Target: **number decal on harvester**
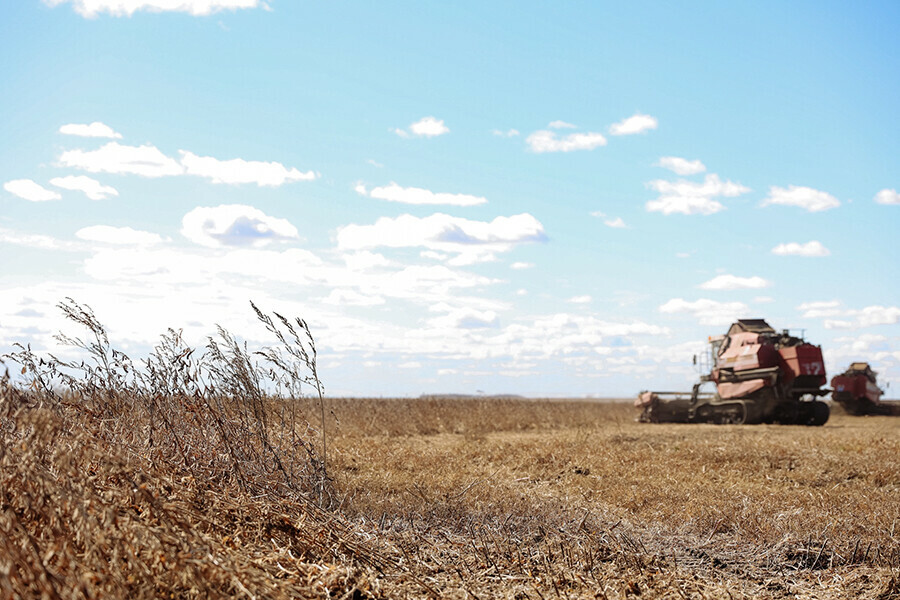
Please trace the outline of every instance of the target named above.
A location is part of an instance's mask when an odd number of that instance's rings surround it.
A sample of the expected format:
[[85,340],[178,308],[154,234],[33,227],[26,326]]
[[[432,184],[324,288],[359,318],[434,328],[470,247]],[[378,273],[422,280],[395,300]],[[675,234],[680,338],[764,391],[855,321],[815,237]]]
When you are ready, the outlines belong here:
[[804,374],[811,375],[818,375],[822,374],[824,370],[822,363],[818,362],[810,362],[804,364],[803,367]]

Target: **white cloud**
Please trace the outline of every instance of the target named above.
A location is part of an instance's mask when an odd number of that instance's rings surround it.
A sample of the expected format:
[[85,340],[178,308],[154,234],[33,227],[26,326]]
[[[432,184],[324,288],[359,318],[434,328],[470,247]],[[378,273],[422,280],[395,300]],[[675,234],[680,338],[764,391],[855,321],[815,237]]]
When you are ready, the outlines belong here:
[[131,16],[137,11],[158,12],[182,12],[197,16],[206,16],[220,11],[253,8],[258,6],[267,7],[266,3],[259,0],[43,0],[51,6],[71,3],[75,11],[80,15],[87,18],[93,18],[102,13],[117,17],[124,16]]
[[769,196],[762,201],[762,207],[774,204],[800,207],[810,212],[819,212],[840,206],[840,202],[834,197],[828,193],[807,187],[790,185],[787,189],[776,186],[770,188]]
[[240,246],[261,247],[273,241],[297,239],[298,235],[297,229],[285,219],[270,217],[255,207],[233,204],[214,207],[197,207],[185,215],[182,222],[182,234],[190,240],[198,244],[209,247]]
[[50,184],[64,189],[83,192],[90,200],[102,200],[112,196],[118,196],[117,190],[110,186],[103,185],[98,181],[92,178],[85,176],[67,176],[50,179]]
[[741,277],[729,274],[723,274],[717,276],[710,280],[699,285],[699,288],[707,290],[727,290],[750,289],[759,289],[771,286],[770,282],[759,276],[747,277]]
[[581,295],[572,297],[568,300],[570,303],[579,304],[586,304],[592,302],[592,297],[589,295]]
[[359,251],[343,254],[342,258],[347,267],[355,271],[360,271],[379,268],[390,267],[393,263],[384,256],[380,254],[367,251]]
[[893,189],[884,189],[875,194],[874,201],[877,203],[887,205],[900,205],[900,193]]
[[333,289],[327,297],[322,300],[327,304],[342,306],[376,306],[386,304],[385,298],[379,295],[363,294],[351,289]]
[[856,322],[859,327],[869,327],[881,325],[891,325],[900,322],[900,307],[892,306],[887,307],[881,306],[869,306],[855,312]]
[[875,305],[870,306],[859,309],[843,309],[839,300],[802,303],[797,309],[803,311],[802,318],[825,318],[824,326],[829,329],[854,329],[886,325],[892,325],[900,322],[900,307]]
[[554,120],[548,124],[548,127],[552,129],[574,129],[578,127],[573,124],[560,120]]
[[556,131],[540,130],[529,135],[525,140],[531,151],[536,153],[559,152],[568,152],[580,150],[592,150],[597,147],[607,145],[607,140],[602,134],[593,132],[579,133],[574,133],[558,138]]
[[714,198],[721,197],[734,197],[747,193],[750,189],[740,184],[729,181],[722,182],[717,174],[708,174],[702,183],[680,180],[673,182],[662,180],[655,180],[648,183],[648,187],[660,193],[659,199],[646,202],[646,209],[651,212],[660,212],[666,215],[678,213],[688,215],[698,214],[709,215],[722,211],[726,208]]
[[489,222],[475,221],[439,213],[422,218],[406,214],[395,218],[385,217],[379,218],[374,225],[348,225],[338,230],[337,239],[339,249],[364,249],[380,247],[402,248],[407,247],[421,247],[440,252],[459,253],[458,259],[450,264],[469,264],[494,259],[495,252],[506,252],[518,243],[542,241],[546,238],[542,224],[530,214],[525,213],[508,217],[498,217]]
[[63,152],[59,159],[62,166],[73,167],[95,173],[133,174],[148,177],[191,175],[208,178],[214,183],[236,184],[255,183],[259,186],[279,186],[289,182],[313,180],[319,175],[312,171],[302,172],[295,168],[287,168],[279,162],[248,161],[240,158],[224,160],[196,155],[188,151],[180,150],[181,158],[180,162],[166,155],[153,145],[131,146],[110,142],[96,150],[88,151],[77,149]]
[[534,267],[534,263],[522,262],[513,262],[510,266],[511,269],[518,270],[522,270],[529,269]]
[[657,119],[649,115],[638,113],[617,123],[613,124],[610,128],[611,135],[628,135],[641,133],[650,130],[656,129],[658,125]]
[[494,135],[500,137],[514,137],[520,135],[519,131],[515,129],[510,129],[506,131],[495,129],[490,132]]
[[608,219],[604,220],[604,224],[609,227],[614,228],[625,228],[627,227],[624,221],[621,217],[617,217],[613,219]]
[[108,138],[121,139],[122,135],[103,123],[95,121],[89,124],[67,124],[60,127],[59,132],[66,135],[71,135],[94,138]]
[[286,168],[283,164],[276,162],[247,161],[240,158],[225,160],[220,160],[213,157],[201,157],[187,151],[180,150],[182,164],[186,174],[209,178],[214,183],[236,184],[255,183],[261,187],[265,186],[274,187],[290,182],[315,180],[318,175],[312,171],[302,172],[295,168]]
[[82,249],[80,244],[59,240],[43,234],[30,234],[4,228],[0,228],[0,244],[7,244],[39,249],[72,251]]
[[443,121],[432,116],[422,118],[418,121],[411,124],[406,130],[402,129],[394,129],[394,132],[401,137],[407,138],[412,136],[417,137],[434,137],[449,133],[449,129]]
[[373,159],[368,159],[367,158],[366,163],[377,168],[383,168],[384,166],[383,164],[378,162]]
[[682,176],[698,174],[704,172],[706,169],[705,165],[699,160],[688,160],[683,158],[670,156],[660,158],[656,165],[674,172]]
[[32,202],[38,202],[54,200],[59,200],[62,196],[57,192],[46,189],[32,180],[28,179],[20,179],[18,180],[12,180],[4,183],[3,188],[8,192],[16,196]]
[[77,149],[63,152],[59,159],[62,166],[77,168],[95,173],[102,172],[118,174],[133,174],[148,177],[158,177],[180,175],[184,173],[183,167],[174,159],[167,156],[154,146],[148,144],[140,146],[130,146],[122,145],[116,142],[110,142],[96,150],[88,151]]
[[492,328],[497,326],[499,322],[497,313],[492,310],[483,311],[470,308],[451,308],[448,313],[442,316],[434,318],[428,320],[429,327],[440,329],[469,329]]
[[371,192],[367,191],[364,185],[359,184],[354,188],[358,193],[378,199],[406,204],[425,205],[439,205],[472,206],[487,203],[487,198],[466,194],[436,193],[426,189],[413,187],[404,188],[393,182],[389,186],[374,187]]
[[789,256],[818,257],[830,256],[830,251],[824,245],[814,240],[803,244],[795,242],[785,243],[780,244],[773,248],[771,252],[776,255]]
[[75,235],[80,239],[114,245],[126,245],[145,246],[157,244],[163,242],[162,238],[158,234],[134,229],[130,227],[116,227],[101,225],[96,225],[83,228],[77,231]]
[[857,358],[863,355],[889,347],[886,343],[888,340],[887,336],[876,334],[860,334],[852,336],[834,338],[833,342],[844,345],[839,349],[829,348],[835,356],[844,358],[849,357]]
[[796,310],[803,311],[802,318],[818,318],[840,316],[843,312],[840,301],[835,300],[833,301],[818,301],[803,303],[798,306]]
[[732,323],[737,319],[746,316],[749,310],[748,306],[741,302],[720,302],[708,299],[699,299],[692,302],[679,298],[675,298],[668,301],[659,307],[659,311],[666,314],[683,313],[688,313],[693,315],[701,325],[723,326]]

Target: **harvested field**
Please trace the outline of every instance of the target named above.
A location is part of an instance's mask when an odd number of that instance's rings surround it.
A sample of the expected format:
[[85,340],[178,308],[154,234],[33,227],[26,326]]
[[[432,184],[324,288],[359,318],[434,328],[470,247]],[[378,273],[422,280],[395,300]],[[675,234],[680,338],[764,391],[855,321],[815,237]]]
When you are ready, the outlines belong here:
[[256,314],[281,345],[253,353],[223,330],[198,353],[171,330],[140,367],[111,347],[92,311],[71,302],[61,305],[70,319],[89,329],[88,339],[63,338],[86,353],[85,362],[37,356],[26,347],[7,357],[26,382],[0,381],[0,598],[606,598],[864,598],[882,600],[900,597],[900,436],[895,418],[836,415],[823,427],[773,426],[653,425],[636,423],[636,410],[627,402],[507,398],[323,399],[315,367],[315,345],[304,322]]
[[1,587],[6,597],[201,596],[295,597],[716,598],[895,598],[900,591],[900,445],[894,420],[837,415],[823,428],[760,426],[647,425],[634,423],[634,409],[627,404],[583,401],[330,399],[329,499],[321,506],[314,495],[243,489],[233,480],[207,471],[205,480],[173,456],[133,453],[134,443],[123,445],[124,432],[105,431],[86,411],[63,406],[59,412],[33,407],[9,413],[11,398],[7,393],[2,460]]
[[634,423],[635,410],[629,404],[579,401],[449,400],[335,400],[330,403],[341,424],[333,432],[333,472],[345,515],[376,524],[381,534],[398,545],[420,576],[443,595],[497,597],[797,598],[892,598],[900,594],[900,444],[897,422],[887,418],[857,418],[836,414],[824,428],[783,426],[650,425]]

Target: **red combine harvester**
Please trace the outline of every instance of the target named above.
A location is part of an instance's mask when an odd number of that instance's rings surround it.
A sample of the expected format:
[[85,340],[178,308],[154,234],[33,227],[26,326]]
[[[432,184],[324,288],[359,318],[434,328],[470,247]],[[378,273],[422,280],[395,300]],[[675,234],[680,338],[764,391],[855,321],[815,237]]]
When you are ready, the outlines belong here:
[[873,371],[868,363],[862,362],[853,362],[845,372],[833,378],[831,384],[834,389],[832,393],[832,399],[840,404],[849,415],[893,415],[900,416],[900,403],[888,403],[880,401],[883,391],[877,386],[876,379],[877,373]]
[[[699,383],[695,384],[692,392],[641,392],[634,405],[642,410],[639,420],[643,422],[699,422],[743,424],[768,423],[822,425],[828,420],[830,411],[827,404],[815,398],[830,393],[821,387],[827,383],[821,349],[786,331],[778,332],[761,319],[744,319],[733,323],[725,335],[709,338],[709,373],[701,375]],[[705,384],[715,385],[715,391],[704,391]]]

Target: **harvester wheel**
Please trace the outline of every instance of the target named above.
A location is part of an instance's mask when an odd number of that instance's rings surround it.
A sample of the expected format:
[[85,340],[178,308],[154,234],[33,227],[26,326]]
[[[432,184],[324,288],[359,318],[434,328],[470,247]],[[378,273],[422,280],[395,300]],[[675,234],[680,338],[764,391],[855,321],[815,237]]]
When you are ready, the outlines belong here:
[[809,424],[813,426],[822,426],[828,421],[830,414],[830,408],[826,403],[819,401],[813,401],[813,414]]
[[744,403],[735,403],[724,407],[724,411],[720,416],[718,422],[722,424],[744,424],[747,419],[747,411]]

